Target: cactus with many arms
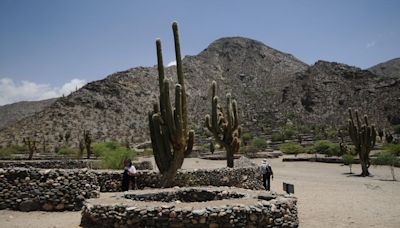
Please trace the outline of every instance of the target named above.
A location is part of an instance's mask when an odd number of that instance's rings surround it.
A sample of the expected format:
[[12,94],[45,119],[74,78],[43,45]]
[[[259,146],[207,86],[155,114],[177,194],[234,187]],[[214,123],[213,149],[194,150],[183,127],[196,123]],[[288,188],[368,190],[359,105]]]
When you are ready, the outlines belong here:
[[177,69],[178,82],[175,86],[175,108],[172,109],[169,93],[169,81],[165,79],[161,43],[160,39],[157,39],[156,43],[159,80],[159,91],[160,89],[159,104],[153,104],[153,111],[149,113],[149,125],[154,157],[159,170],[163,177],[163,182],[161,183],[163,187],[168,187],[172,184],[177,171],[182,165],[185,157],[192,152],[194,140],[194,131],[188,131],[188,123],[185,85],[180,51],[180,47],[177,22],[172,25],[174,37]]
[[353,118],[353,114],[351,109],[349,109],[350,118],[348,121],[348,129],[350,137],[355,147],[355,152],[359,155],[362,171],[361,176],[370,176],[368,169],[370,165],[370,160],[369,155],[371,151],[375,145],[376,139],[376,133],[374,125],[369,125],[368,118],[365,114],[364,119],[364,124],[361,123],[357,109],[355,112],[355,119]]
[[227,161],[227,166],[233,168],[234,164],[234,154],[238,152],[240,147],[240,141],[241,129],[239,125],[238,117],[237,104],[236,100],[232,100],[229,92],[227,95],[227,107],[225,115],[222,108],[218,102],[218,98],[216,95],[216,89],[217,85],[214,80],[212,83],[212,107],[211,116],[206,114],[205,123],[207,128],[212,132],[214,137],[218,143],[224,147],[226,151]]

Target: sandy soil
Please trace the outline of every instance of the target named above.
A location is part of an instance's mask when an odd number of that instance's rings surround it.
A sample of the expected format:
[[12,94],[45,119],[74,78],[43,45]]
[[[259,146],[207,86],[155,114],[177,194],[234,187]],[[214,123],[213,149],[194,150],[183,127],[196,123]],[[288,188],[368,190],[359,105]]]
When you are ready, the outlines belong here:
[[[295,185],[295,195],[299,198],[298,207],[301,227],[400,227],[400,182],[386,181],[391,179],[389,167],[371,167],[370,172],[375,176],[364,178],[348,175],[349,170],[347,166],[342,166],[338,164],[331,164],[304,162],[281,162],[281,158],[269,160],[274,170],[275,178],[272,184],[272,190],[282,193],[282,181],[288,182]],[[6,210],[1,210],[0,215],[0,227],[78,227],[80,220],[80,212],[65,212],[61,213],[33,212],[26,213]],[[183,169],[225,167],[226,161],[213,161],[191,158],[184,161]],[[353,169],[354,173],[360,173],[359,165],[354,165]],[[400,176],[400,169],[396,167],[396,174]],[[258,164],[262,159],[253,159]]]

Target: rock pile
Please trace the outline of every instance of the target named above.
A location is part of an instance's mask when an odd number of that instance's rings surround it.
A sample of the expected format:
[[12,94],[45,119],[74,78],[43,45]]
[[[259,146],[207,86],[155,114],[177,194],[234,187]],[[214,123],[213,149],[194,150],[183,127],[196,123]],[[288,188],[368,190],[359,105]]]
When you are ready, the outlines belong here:
[[[242,198],[230,199],[202,202],[170,202],[142,201],[126,200],[124,193],[116,193],[96,199],[91,199],[86,202],[82,213],[81,225],[84,227],[298,227],[297,206],[297,202],[296,198],[280,195],[273,195],[265,196],[265,192],[223,187],[208,187],[204,188],[198,187],[199,192],[210,192],[217,191],[224,192],[231,195],[242,195]],[[187,189],[181,189],[163,189],[161,193],[173,194],[180,191],[194,190],[193,188]],[[144,194],[155,194],[158,192],[144,190]]]
[[85,199],[97,197],[99,194],[96,175],[87,170],[55,170],[33,169],[16,168],[14,169],[0,169],[0,209],[10,208],[15,210],[28,211],[40,210],[51,211],[80,210]]
[[240,158],[235,161],[235,166],[236,168],[251,167],[256,167],[257,165],[248,158],[244,156],[241,156]]

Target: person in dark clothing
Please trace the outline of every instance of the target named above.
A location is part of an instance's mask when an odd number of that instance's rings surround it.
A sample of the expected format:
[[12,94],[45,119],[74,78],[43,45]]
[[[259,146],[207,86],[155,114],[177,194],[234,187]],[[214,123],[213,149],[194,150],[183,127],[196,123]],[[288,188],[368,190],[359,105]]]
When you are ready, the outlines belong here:
[[260,171],[263,176],[263,185],[265,189],[265,190],[270,191],[271,181],[271,176],[273,181],[273,172],[271,167],[268,163],[266,159],[264,159],[261,164],[260,167]]
[[131,182],[134,189],[136,185],[135,175],[136,173],[136,169],[133,165],[130,159],[126,159],[124,162],[124,169],[122,181],[122,191],[127,191],[131,188],[130,187]]

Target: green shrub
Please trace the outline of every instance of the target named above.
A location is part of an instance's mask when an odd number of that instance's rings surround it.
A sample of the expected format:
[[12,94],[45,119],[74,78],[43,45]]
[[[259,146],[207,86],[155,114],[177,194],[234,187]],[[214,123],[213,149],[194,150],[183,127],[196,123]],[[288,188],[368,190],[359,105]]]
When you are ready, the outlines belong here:
[[251,133],[247,132],[245,133],[243,133],[242,136],[242,140],[245,145],[247,145],[248,142],[253,139],[253,135]]
[[400,158],[391,153],[385,152],[381,152],[383,153],[379,153],[377,157],[373,159],[372,160],[372,164],[375,165],[387,165],[391,166],[400,165]]
[[400,144],[395,144],[392,143],[384,145],[383,149],[385,149],[383,150],[389,153],[391,153],[397,156],[400,156]]
[[289,139],[293,137],[293,136],[297,134],[297,132],[294,128],[290,127],[286,127],[282,130],[282,134],[284,137],[284,139]]
[[400,164],[400,158],[396,156],[392,153],[386,152],[385,152],[378,154],[378,156],[374,159],[372,159],[372,164],[375,165],[385,165],[389,166],[391,171],[392,179],[394,181],[396,180],[394,166],[399,166]]
[[280,149],[283,153],[288,154],[293,154],[298,155],[296,154],[304,153],[306,152],[305,148],[301,145],[297,143],[285,143],[280,146]]
[[311,133],[312,130],[310,126],[306,125],[301,125],[297,126],[297,129],[299,133],[301,133],[306,134]]
[[57,154],[67,156],[76,156],[76,158],[79,154],[79,149],[66,146],[62,146],[57,150]]
[[260,150],[251,145],[246,145],[248,146],[241,146],[239,150],[239,153],[242,154],[250,154],[255,153],[259,151]]
[[13,154],[22,154],[26,153],[27,150],[26,149],[24,146],[16,145],[10,145],[3,148],[0,148],[0,157],[5,157],[9,156]]
[[266,140],[257,137],[255,138],[251,141],[251,146],[252,146],[259,149],[265,148],[267,145],[267,144]]
[[153,150],[150,148],[145,148],[143,154],[144,156],[149,157],[153,155]]
[[100,157],[101,159],[101,163],[100,161],[101,168],[108,169],[122,169],[123,167],[123,161],[128,158],[129,159],[134,159],[136,156],[136,152],[125,147],[115,142],[105,142],[103,143],[98,143],[93,145],[93,149],[95,156]]
[[345,165],[350,165],[354,163],[354,156],[350,154],[346,154],[342,155],[342,160]]
[[330,142],[331,141],[325,140],[319,140],[313,143],[312,150],[315,154],[316,153],[324,154],[330,156],[341,156],[340,146],[338,144]]
[[393,126],[394,134],[400,134],[400,124],[396,125]]
[[101,142],[103,143],[99,143],[93,144],[93,152],[96,158],[97,157],[101,157],[106,153],[110,151],[113,151],[117,149],[117,148],[121,146],[118,143],[114,142]]
[[352,172],[352,165],[354,162],[354,156],[350,154],[346,154],[342,155],[342,160],[344,164],[349,166],[350,172],[351,174]]
[[276,132],[272,134],[271,137],[271,141],[283,141],[285,140],[285,136],[281,133],[280,132]]

